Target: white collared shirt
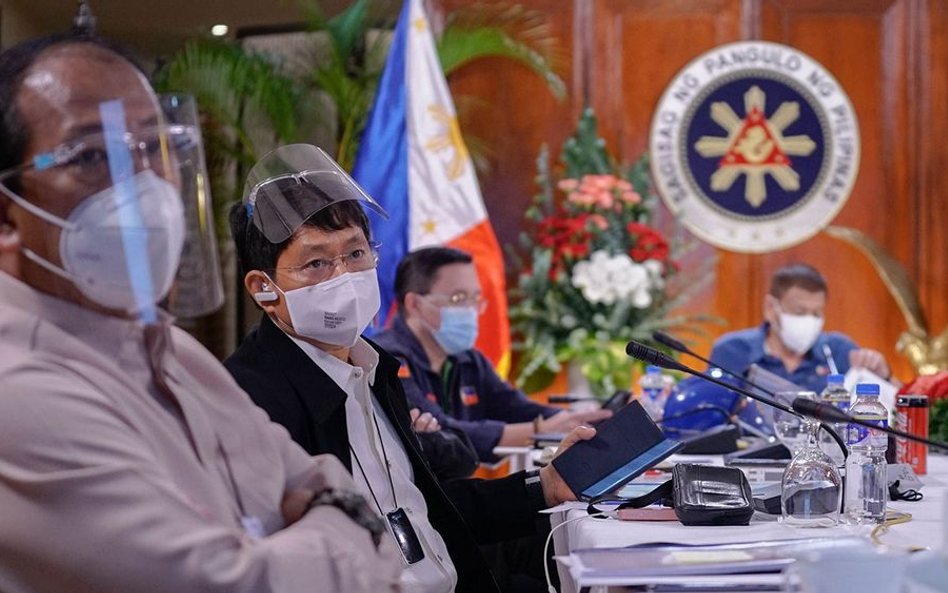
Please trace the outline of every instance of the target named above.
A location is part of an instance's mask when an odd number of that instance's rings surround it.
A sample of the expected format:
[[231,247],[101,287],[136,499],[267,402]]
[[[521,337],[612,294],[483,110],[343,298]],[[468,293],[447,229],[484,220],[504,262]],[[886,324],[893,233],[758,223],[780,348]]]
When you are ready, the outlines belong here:
[[[422,494],[413,482],[413,472],[408,456],[392,425],[371,392],[379,359],[377,352],[361,338],[350,351],[350,359],[354,364],[347,363],[300,339],[291,338],[347,395],[345,405],[349,442],[354,453],[351,463],[353,477],[357,487],[373,508],[383,516],[400,507],[405,510],[417,534],[425,553],[424,559],[406,567],[402,574],[402,586],[405,593],[446,593],[454,591],[458,575],[441,536],[429,522],[427,505]],[[385,466],[386,455],[389,465],[394,493]]]

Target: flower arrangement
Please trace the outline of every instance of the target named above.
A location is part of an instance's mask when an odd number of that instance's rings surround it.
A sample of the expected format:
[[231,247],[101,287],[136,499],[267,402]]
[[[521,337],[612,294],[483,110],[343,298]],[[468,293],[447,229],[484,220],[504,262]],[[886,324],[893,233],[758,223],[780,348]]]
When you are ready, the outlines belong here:
[[670,311],[683,303],[687,295],[676,288],[680,270],[668,238],[648,224],[657,198],[650,192],[647,156],[630,167],[619,166],[606,151],[604,142],[597,134],[595,117],[590,109],[582,114],[576,134],[565,142],[560,159],[564,171],[556,182],[550,170],[548,150],[544,147],[538,160],[538,182],[541,188],[527,212],[527,229],[521,236],[521,246],[527,257],[519,258],[518,282],[511,292],[511,319],[519,360],[515,373],[516,384],[527,391],[538,391],[549,385],[567,362],[579,365],[594,394],[604,397],[631,385],[631,363],[624,350],[629,339],[652,343],[652,331],[667,328],[689,329],[696,316],[669,316]]

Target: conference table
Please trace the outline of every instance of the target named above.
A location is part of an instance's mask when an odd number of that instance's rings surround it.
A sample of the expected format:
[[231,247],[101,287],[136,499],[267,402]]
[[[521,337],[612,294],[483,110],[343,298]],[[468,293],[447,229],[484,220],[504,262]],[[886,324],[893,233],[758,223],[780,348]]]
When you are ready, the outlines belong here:
[[[676,521],[622,521],[612,518],[594,518],[589,516],[584,504],[568,503],[550,511],[555,554],[563,559],[558,565],[562,593],[575,593],[586,583],[574,581],[567,565],[569,553],[588,548],[616,548],[660,542],[688,544],[713,544],[801,539],[818,537],[863,538],[891,550],[910,550],[927,549],[948,551],[948,456],[929,453],[927,476],[921,476],[923,499],[917,502],[889,501],[889,509],[912,514],[910,521],[890,526],[873,534],[872,526],[855,526],[842,524],[829,528],[802,528],[781,524],[776,516],[756,513],[748,526],[685,526]],[[720,457],[700,456],[674,456],[671,461],[689,463],[720,463]],[[571,522],[558,528],[565,521]]]

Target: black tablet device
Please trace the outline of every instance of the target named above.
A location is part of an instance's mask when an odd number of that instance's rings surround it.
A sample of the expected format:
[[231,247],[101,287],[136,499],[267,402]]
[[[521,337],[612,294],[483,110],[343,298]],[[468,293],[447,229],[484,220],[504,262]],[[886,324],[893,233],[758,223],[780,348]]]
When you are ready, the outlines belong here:
[[567,484],[580,500],[592,500],[612,492],[669,456],[683,446],[680,442],[666,438],[638,401],[634,401],[620,408],[614,415],[597,426],[597,434],[593,439],[576,443],[554,459],[552,463]]

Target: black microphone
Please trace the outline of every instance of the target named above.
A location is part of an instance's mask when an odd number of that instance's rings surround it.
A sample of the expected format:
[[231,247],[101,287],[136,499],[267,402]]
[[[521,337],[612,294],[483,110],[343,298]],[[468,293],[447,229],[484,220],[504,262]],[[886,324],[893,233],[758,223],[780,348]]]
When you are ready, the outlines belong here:
[[[765,398],[739,387],[727,383],[709,375],[691,368],[676,361],[658,350],[631,340],[627,345],[626,351],[629,356],[663,368],[678,370],[703,379],[790,414],[800,417],[801,413],[795,411],[786,405],[774,399]],[[838,445],[843,454],[844,459],[848,458],[849,451],[847,445],[830,425],[820,422],[821,428],[825,430]]]
[[651,335],[655,341],[677,352],[691,356],[700,360],[712,367],[718,368],[725,373],[754,388],[772,397],[776,397],[774,392],[750,381],[742,374],[723,367],[696,353],[689,348],[682,342],[660,331],[656,331]]
[[800,414],[825,422],[840,423],[851,423],[882,431],[887,433],[948,451],[948,444],[934,441],[896,429],[888,427],[879,427],[870,420],[863,420],[846,413],[832,405],[803,398],[796,398],[792,404],[793,409]]
[[800,415],[779,401],[772,401],[739,387],[727,383],[709,375],[691,368],[671,358],[660,351],[635,341],[630,341],[627,345],[626,352],[631,357],[662,368],[681,371],[694,376],[702,378],[708,381],[739,393],[760,402],[794,415]]
[[667,369],[682,371],[690,374],[692,370],[660,351],[635,341],[631,341],[627,344],[626,351],[628,356],[647,363],[651,365]]
[[689,349],[684,343],[665,333],[660,331],[654,331],[652,337],[655,341],[677,352],[691,355],[709,364],[711,364],[711,362],[698,355]]
[[874,422],[855,418],[830,405],[797,396],[792,403],[793,409],[777,401],[770,401],[747,390],[728,384],[709,375],[691,368],[672,359],[663,353],[641,343],[631,341],[626,347],[627,355],[660,367],[681,371],[742,394],[788,413],[810,417],[822,422],[850,423],[868,427],[948,451],[948,444],[933,441],[895,429],[877,426]]
[[[774,392],[759,385],[749,380],[744,376],[714,363],[710,360],[701,356],[690,349],[682,342],[660,331],[655,331],[652,335],[653,339],[677,352],[690,355],[704,362],[713,367],[718,368],[725,373],[754,388],[768,395],[776,402],[776,396]],[[821,422],[821,428],[828,433],[838,445],[843,453],[844,458],[848,458],[848,447],[833,427],[824,422]]]

